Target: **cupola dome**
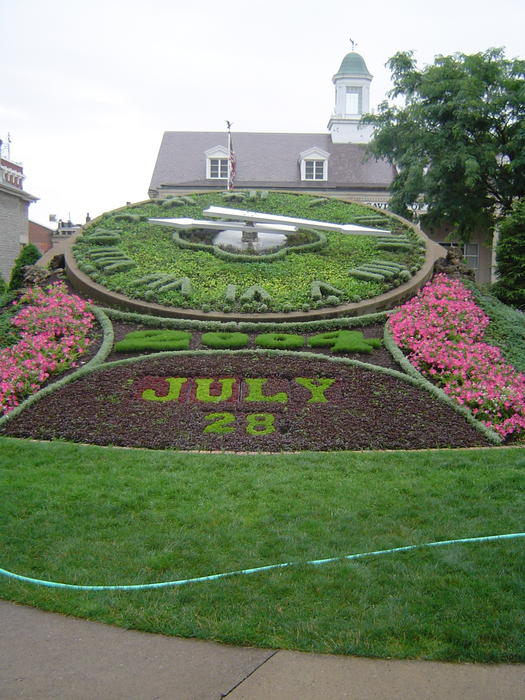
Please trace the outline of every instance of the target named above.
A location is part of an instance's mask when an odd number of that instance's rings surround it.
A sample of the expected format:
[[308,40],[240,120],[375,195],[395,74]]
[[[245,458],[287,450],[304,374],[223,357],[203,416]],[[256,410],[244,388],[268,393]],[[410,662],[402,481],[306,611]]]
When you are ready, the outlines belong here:
[[335,102],[334,111],[328,125],[333,143],[368,143],[372,134],[372,127],[360,125],[362,115],[369,112],[370,92],[370,84],[373,77],[370,73],[362,56],[356,52],[352,51],[343,58],[339,70],[333,77],[333,82],[335,86]]
[[338,71],[334,77],[335,78],[346,76],[352,76],[372,79],[373,76],[369,73],[365,62],[361,55],[354,52],[349,52],[344,58]]

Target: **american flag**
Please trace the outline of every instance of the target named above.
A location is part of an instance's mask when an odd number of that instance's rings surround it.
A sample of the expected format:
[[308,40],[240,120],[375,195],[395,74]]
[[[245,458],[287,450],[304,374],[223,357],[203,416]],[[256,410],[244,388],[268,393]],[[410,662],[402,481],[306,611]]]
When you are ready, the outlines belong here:
[[234,180],[236,173],[236,160],[235,153],[233,149],[233,144],[231,138],[231,134],[230,137],[229,160],[229,189],[233,189],[234,185]]

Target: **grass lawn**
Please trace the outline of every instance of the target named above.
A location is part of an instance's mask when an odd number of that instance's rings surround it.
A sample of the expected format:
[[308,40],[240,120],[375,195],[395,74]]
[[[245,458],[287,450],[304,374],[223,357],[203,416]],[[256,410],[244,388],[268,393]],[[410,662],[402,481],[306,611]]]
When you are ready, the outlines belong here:
[[[44,443],[0,438],[0,514],[1,568],[28,576],[76,584],[130,584],[173,580],[283,562],[295,562],[434,541],[525,531],[525,452],[519,448],[503,448],[412,452],[316,453],[265,455],[194,454],[108,448],[56,442]],[[173,635],[213,639],[227,643],[357,655],[500,662],[525,661],[525,540],[519,539],[488,543],[461,544],[317,566],[306,565],[153,591],[92,592],[49,589],[0,577],[1,598],[122,626]]]

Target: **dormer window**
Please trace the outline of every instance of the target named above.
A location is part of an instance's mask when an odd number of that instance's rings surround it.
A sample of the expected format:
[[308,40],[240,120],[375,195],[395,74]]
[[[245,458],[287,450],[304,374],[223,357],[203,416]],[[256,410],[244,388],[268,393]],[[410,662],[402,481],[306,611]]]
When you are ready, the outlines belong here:
[[306,181],[326,181],[328,178],[328,163],[329,153],[319,148],[314,147],[305,151],[300,154],[300,160],[301,180]]
[[227,179],[228,175],[228,159],[210,159],[209,164],[209,179]]
[[227,149],[221,146],[217,146],[210,149],[205,152],[206,160],[206,179],[220,179],[227,180],[229,175],[229,161]]
[[304,180],[326,180],[325,171],[326,160],[305,160],[305,175]]

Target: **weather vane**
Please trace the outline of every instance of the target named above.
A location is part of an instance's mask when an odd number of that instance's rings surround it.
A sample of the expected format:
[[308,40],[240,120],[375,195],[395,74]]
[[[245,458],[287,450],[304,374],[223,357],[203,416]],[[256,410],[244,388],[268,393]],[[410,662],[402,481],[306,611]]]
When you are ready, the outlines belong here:
[[352,50],[353,52],[358,44],[351,38],[350,37],[350,41],[352,48]]

